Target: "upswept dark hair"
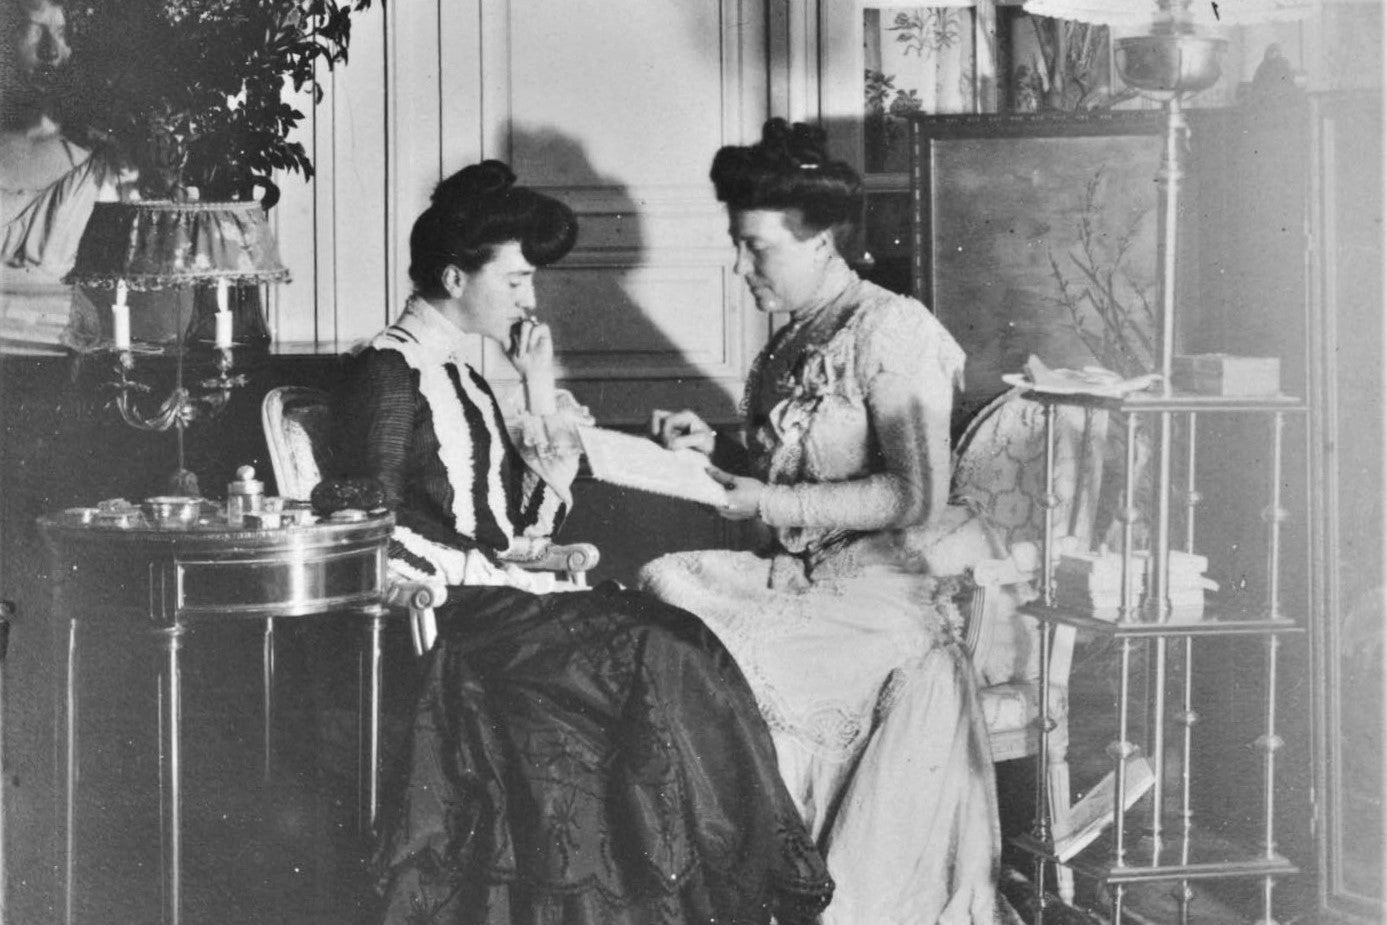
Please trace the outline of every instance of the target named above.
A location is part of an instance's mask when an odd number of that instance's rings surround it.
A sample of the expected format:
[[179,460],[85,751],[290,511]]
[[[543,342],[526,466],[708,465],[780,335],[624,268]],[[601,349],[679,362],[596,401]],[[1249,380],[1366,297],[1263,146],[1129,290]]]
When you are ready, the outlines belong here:
[[832,228],[840,244],[853,233],[861,218],[863,199],[861,178],[847,162],[830,158],[826,150],[826,132],[820,127],[773,117],[764,124],[761,141],[751,146],[724,146],[715,155],[710,173],[718,200],[734,211],[760,209],[799,210],[810,234]]
[[539,267],[557,262],[571,250],[577,238],[577,218],[571,209],[559,200],[515,183],[516,177],[507,164],[496,159],[468,166],[441,181],[432,193],[430,206],[415,220],[410,239],[410,277],[418,292],[426,295],[435,293],[441,285],[441,273],[451,265],[471,274],[492,260],[496,245],[517,240],[527,261]]

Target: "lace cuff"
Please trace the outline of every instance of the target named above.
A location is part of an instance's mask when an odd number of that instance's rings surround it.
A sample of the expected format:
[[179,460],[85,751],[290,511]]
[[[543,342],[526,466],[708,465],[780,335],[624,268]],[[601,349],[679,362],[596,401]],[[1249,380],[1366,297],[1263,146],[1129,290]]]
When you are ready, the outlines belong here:
[[577,429],[581,425],[591,425],[595,422],[588,408],[578,403],[572,394],[564,389],[556,393],[557,410],[551,414],[541,415],[525,410],[515,412],[507,422],[513,441],[528,463],[532,460],[563,459],[580,455],[582,451]]
[[588,408],[578,403],[570,392],[560,389],[556,394],[557,409],[553,414],[541,415],[526,411],[518,411],[506,421],[512,440],[528,467],[560,494],[565,503],[571,505],[570,487],[577,473],[581,450],[578,427],[596,423]]

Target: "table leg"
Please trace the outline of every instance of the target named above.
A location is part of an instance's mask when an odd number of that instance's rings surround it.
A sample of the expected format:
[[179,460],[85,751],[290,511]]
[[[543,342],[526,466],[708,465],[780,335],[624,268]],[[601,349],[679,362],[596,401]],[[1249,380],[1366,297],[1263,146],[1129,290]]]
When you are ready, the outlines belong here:
[[181,912],[181,682],[179,658],[185,627],[177,623],[157,631],[162,638],[159,698],[160,712],[160,781],[164,884],[164,911],[163,922],[167,925],[179,925]]
[[[0,600],[0,769],[5,768],[4,743],[5,736],[4,721],[6,690],[5,663],[7,658],[10,623],[14,610],[12,602]],[[8,921],[8,882],[6,856],[7,829],[5,808],[4,787],[0,785],[0,925],[5,925]]]
[[66,647],[63,705],[64,721],[64,861],[63,887],[64,922],[71,925],[74,919],[75,863],[75,792],[77,773],[77,754],[76,749],[77,727],[76,717],[77,701],[75,682],[78,626],[76,619],[69,619]]
[[382,636],[384,612],[382,607],[369,615],[367,626],[367,679],[365,785],[366,798],[365,817],[365,831],[374,833],[376,827],[379,799],[380,744],[380,721],[382,678]]
[[266,618],[263,632],[262,655],[263,735],[263,776],[266,783],[272,780],[273,759],[273,735],[275,652],[275,618]]

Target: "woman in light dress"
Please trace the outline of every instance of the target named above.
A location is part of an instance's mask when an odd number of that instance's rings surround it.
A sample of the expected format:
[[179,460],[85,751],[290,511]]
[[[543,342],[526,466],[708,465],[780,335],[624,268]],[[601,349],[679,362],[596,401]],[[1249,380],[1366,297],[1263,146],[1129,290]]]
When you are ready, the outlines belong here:
[[992,923],[1005,914],[996,894],[999,836],[992,764],[968,655],[963,649],[955,580],[969,562],[992,554],[985,532],[963,509],[948,506],[950,411],[965,359],[961,349],[923,304],[860,279],[841,255],[862,207],[860,180],[849,165],[826,156],[822,130],[772,119],[758,144],[719,150],[710,175],[727,210],[736,263],[760,310],[789,316],[755,361],[744,396],[745,447],[718,435],[692,412],[655,412],[652,428],[664,445],[708,452],[727,493],[724,517],[762,521],[773,537],[765,551],[687,551],[661,557],[642,569],[642,587],[698,615],[723,641],[746,675],[773,733],[781,774],[829,865],[837,887],[824,922],[845,925]]

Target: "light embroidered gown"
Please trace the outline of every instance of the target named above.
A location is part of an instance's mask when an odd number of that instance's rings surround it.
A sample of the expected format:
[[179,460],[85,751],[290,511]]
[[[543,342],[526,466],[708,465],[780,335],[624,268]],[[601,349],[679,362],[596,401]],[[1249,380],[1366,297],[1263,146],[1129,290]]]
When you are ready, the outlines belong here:
[[999,919],[996,889],[999,837],[992,762],[948,576],[958,576],[969,561],[992,554],[985,534],[962,508],[947,506],[952,393],[963,371],[964,353],[924,305],[862,280],[845,264],[835,261],[816,299],[771,340],[753,368],[744,400],[747,442],[746,472],[768,482],[759,513],[776,538],[768,552],[702,551],[668,554],[643,568],[640,583],[659,597],[697,614],[722,640],[744,672],[773,733],[781,774],[827,860],[837,888],[824,920],[828,925],[990,923]]

